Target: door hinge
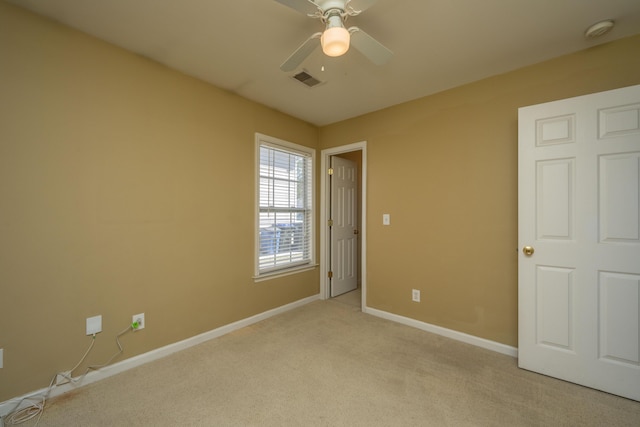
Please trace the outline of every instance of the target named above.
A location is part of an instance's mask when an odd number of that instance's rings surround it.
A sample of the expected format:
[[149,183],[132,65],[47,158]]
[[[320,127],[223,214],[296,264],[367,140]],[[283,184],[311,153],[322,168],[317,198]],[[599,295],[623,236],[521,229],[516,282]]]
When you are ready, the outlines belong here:
[[331,219],[329,219],[328,222],[328,226],[331,227],[333,226],[334,221]]
[[333,278],[333,273],[334,272],[330,271],[328,273],[328,278],[331,279]]
[[334,170],[333,168],[329,168],[328,171],[328,175],[333,175],[334,171]]

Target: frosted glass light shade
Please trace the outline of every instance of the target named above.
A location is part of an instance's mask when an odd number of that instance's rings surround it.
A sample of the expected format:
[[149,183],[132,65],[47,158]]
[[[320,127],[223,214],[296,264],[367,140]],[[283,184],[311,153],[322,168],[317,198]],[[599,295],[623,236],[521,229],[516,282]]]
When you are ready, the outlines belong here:
[[350,33],[343,27],[331,27],[324,31],[321,37],[321,43],[323,51],[327,56],[336,57],[342,55],[348,51],[350,42]]

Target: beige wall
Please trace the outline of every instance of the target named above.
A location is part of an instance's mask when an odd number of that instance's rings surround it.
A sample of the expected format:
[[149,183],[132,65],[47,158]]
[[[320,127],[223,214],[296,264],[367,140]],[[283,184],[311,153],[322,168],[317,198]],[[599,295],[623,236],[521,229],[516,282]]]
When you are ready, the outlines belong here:
[[117,350],[114,335],[126,327],[135,313],[146,313],[146,330],[122,336],[125,359],[320,292],[317,270],[259,283],[253,282],[254,136],[255,131],[312,147],[317,146],[318,128],[244,99],[67,28],[0,2],[0,348],[4,348],[4,368],[0,370],[0,401],[46,386],[55,372],[73,367],[91,341],[85,335],[85,317],[103,315],[103,330],[90,357],[90,364],[103,363]]
[[[367,223],[367,304],[375,308],[517,347],[517,108],[523,106],[640,83],[640,35],[481,81],[322,128],[320,132],[320,148],[324,149],[360,141],[367,140]],[[422,290],[422,303],[411,302],[411,288]],[[383,228],[381,217],[383,213],[391,213],[391,225]]]

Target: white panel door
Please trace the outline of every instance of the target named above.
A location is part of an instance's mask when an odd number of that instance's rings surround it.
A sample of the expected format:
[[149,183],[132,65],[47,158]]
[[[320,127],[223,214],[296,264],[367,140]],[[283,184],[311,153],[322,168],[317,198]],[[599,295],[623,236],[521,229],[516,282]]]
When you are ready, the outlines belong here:
[[357,167],[355,162],[339,157],[333,156],[330,163],[334,173],[331,177],[331,219],[333,223],[330,229],[331,237],[331,269],[332,273],[331,284],[331,296],[334,297],[353,290],[357,289],[358,267],[357,256],[358,252],[357,203]]
[[519,367],[640,401],[640,85],[523,108],[519,113]]

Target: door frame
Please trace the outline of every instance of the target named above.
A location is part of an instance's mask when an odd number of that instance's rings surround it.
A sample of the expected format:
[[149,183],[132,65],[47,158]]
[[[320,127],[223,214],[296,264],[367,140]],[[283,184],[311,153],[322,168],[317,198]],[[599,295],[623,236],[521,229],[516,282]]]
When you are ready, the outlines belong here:
[[359,190],[361,194],[360,225],[360,236],[361,256],[360,260],[361,294],[361,310],[364,311],[366,307],[366,222],[367,178],[367,141],[363,141],[342,146],[326,149],[321,151],[321,163],[320,172],[321,176],[320,225],[320,299],[325,300],[330,298],[330,282],[328,276],[330,258],[329,253],[331,243],[327,223],[329,218],[330,198],[329,190],[330,190],[329,176],[327,172],[330,164],[330,157],[336,155],[349,152],[358,151],[362,151],[362,166],[360,172],[362,186]]

